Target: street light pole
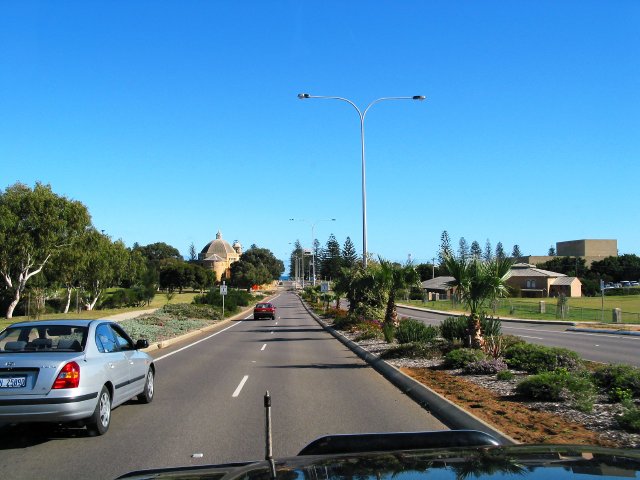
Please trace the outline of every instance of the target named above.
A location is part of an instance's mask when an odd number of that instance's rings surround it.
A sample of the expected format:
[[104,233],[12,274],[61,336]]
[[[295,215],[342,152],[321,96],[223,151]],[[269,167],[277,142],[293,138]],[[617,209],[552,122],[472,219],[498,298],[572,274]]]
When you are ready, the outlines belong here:
[[383,97],[375,100],[368,104],[362,112],[355,103],[347,98],[334,96],[321,96],[311,95],[307,93],[301,93],[297,95],[299,99],[307,99],[311,98],[320,99],[333,99],[343,101],[350,104],[357,112],[360,119],[361,141],[361,158],[362,180],[362,206],[363,242],[363,267],[367,268],[367,227],[366,204],[366,176],[365,153],[365,138],[364,121],[367,113],[373,105],[382,101],[391,100],[416,100],[420,101],[425,100],[425,96],[415,95],[417,96],[395,97]]
[[313,223],[312,223],[305,219],[298,219],[290,218],[289,221],[303,221],[307,222],[311,224],[311,247],[312,263],[310,269],[310,274],[313,278],[312,283],[314,287],[316,285],[315,258],[315,246],[314,244],[315,240],[314,229],[316,224],[320,222],[327,221],[336,221],[336,219],[334,218],[317,220]]

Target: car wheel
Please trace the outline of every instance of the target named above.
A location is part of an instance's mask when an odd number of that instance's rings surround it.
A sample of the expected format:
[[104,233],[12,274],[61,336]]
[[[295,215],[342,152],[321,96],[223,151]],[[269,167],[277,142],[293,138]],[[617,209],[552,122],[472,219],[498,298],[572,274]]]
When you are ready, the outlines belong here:
[[147,373],[146,377],[145,386],[143,392],[137,396],[138,400],[142,403],[148,404],[153,400],[154,394],[154,371],[150,368]]
[[98,400],[95,411],[87,423],[87,429],[91,435],[102,435],[106,433],[109,427],[111,418],[111,398],[109,390],[104,386],[103,386],[98,398]]

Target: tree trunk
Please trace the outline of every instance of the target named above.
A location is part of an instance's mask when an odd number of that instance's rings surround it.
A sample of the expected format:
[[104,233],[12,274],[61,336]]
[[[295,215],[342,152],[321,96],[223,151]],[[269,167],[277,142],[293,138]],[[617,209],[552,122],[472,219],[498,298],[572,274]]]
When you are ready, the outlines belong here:
[[17,290],[14,298],[9,305],[7,311],[6,315],[6,319],[12,319],[13,313],[14,310],[18,303],[20,299],[20,292],[21,291]]
[[396,328],[399,327],[399,323],[396,306],[395,304],[395,300],[394,296],[390,294],[387,304],[385,316],[385,323],[392,325]]
[[67,293],[67,298],[65,307],[63,313],[66,314],[68,313],[70,307],[71,295],[72,291],[72,287],[68,286],[66,287]]
[[468,316],[468,339],[469,347],[479,349],[483,347],[485,343],[481,328],[480,316],[477,314],[473,314]]

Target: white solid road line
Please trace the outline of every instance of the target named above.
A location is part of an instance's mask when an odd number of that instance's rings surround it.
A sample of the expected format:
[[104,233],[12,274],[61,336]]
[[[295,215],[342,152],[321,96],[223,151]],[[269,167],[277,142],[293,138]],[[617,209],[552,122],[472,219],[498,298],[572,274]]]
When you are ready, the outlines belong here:
[[234,392],[232,396],[233,398],[238,397],[242,389],[249,377],[248,375],[245,375]]
[[209,339],[234,327],[242,322],[242,320],[211,335],[192,343],[185,346],[179,349],[159,357],[154,360],[156,362],[163,359],[173,355],[189,348]]
[[264,351],[267,345],[266,343],[262,346],[261,351]]

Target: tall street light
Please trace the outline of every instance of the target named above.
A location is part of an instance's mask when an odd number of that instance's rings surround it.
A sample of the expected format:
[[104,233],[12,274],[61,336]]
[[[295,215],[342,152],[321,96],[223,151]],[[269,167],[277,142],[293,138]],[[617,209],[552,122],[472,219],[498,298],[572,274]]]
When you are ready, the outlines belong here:
[[323,219],[314,221],[313,223],[308,220],[304,219],[298,219],[290,218],[289,221],[303,221],[311,224],[311,231],[312,235],[311,240],[312,264],[312,278],[313,286],[317,285],[316,284],[315,259],[315,252],[314,243],[315,239],[314,230],[316,224],[325,221],[336,221],[336,218]]
[[298,98],[302,100],[311,98],[318,99],[333,99],[343,101],[348,103],[355,108],[359,116],[361,129],[362,187],[362,202],[363,206],[362,210],[363,236],[363,267],[367,268],[367,232],[366,209],[366,179],[365,156],[364,123],[366,114],[373,105],[382,101],[391,100],[414,100],[423,101],[426,97],[421,95],[401,97],[383,97],[375,100],[368,104],[362,112],[353,101],[342,97],[330,96],[321,96],[311,95],[307,93],[299,93]]

